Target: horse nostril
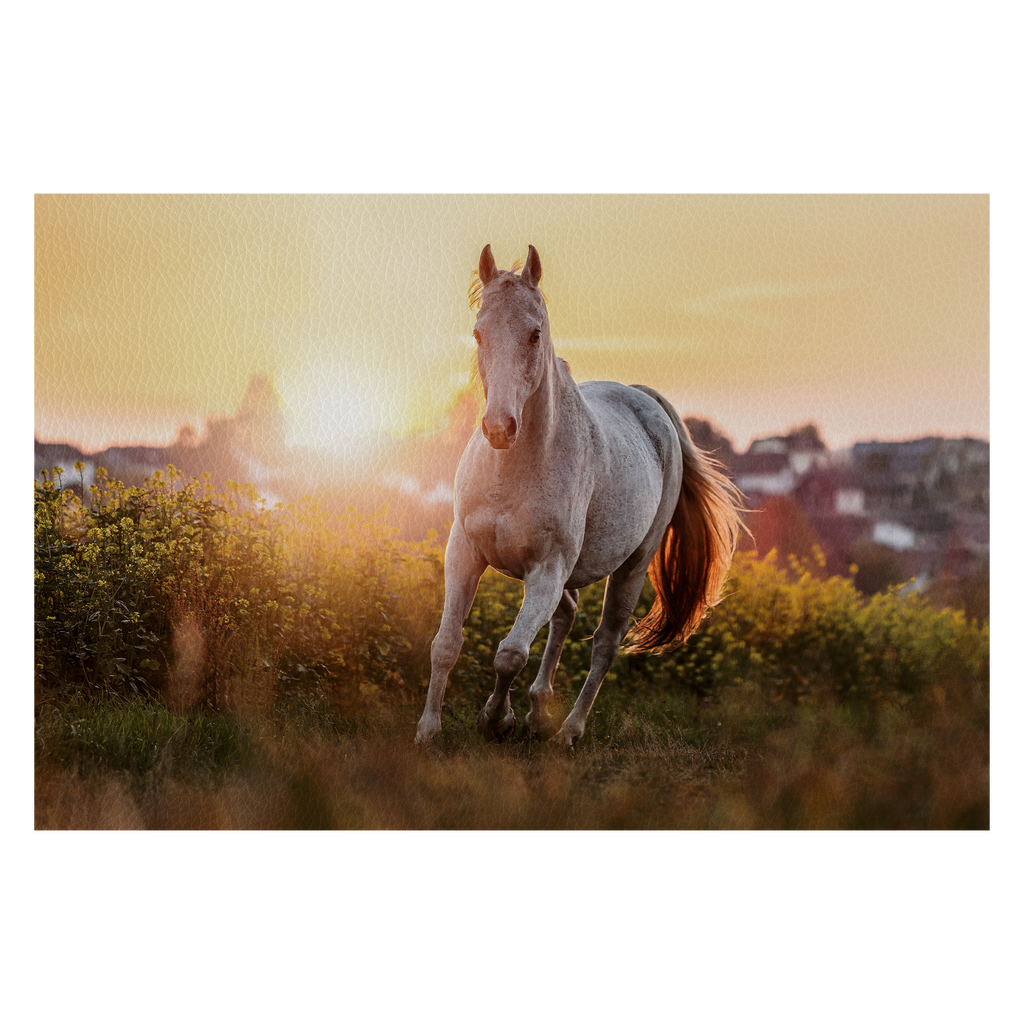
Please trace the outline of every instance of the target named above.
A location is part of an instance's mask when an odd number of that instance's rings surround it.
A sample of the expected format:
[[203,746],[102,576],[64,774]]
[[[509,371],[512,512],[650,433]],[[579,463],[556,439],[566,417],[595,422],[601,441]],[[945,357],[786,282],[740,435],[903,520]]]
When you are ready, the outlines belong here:
[[518,423],[516,417],[510,416],[503,420],[495,419],[488,421],[486,414],[481,420],[481,431],[485,439],[496,449],[505,449],[511,446],[515,439],[518,429]]

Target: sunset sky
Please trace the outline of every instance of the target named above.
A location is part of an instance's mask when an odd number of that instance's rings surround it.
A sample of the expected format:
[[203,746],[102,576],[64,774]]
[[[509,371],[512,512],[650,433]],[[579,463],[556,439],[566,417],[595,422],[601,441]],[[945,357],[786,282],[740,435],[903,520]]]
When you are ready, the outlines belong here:
[[576,380],[603,378],[650,384],[665,393],[683,414],[708,417],[743,449],[751,438],[815,420],[832,448],[870,437],[989,434],[988,198],[980,196],[46,196],[36,200],[35,430],[42,440],[67,440],[92,450],[117,442],[170,442],[180,424],[234,411],[254,373],[273,378],[285,404],[290,442],[337,452],[381,430],[397,431],[428,423],[468,374],[473,320],[465,296],[483,244],[491,244],[499,266],[508,267],[532,243],[540,253],[556,351],[570,362]]

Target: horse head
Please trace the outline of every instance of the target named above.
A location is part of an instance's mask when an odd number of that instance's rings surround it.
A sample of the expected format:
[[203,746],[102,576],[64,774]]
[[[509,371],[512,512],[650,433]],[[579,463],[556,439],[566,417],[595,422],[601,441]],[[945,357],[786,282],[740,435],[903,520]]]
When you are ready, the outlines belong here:
[[498,269],[488,244],[480,254],[479,275],[483,288],[474,334],[477,347],[477,361],[486,401],[486,407],[481,426],[483,435],[494,449],[510,449],[520,435],[524,405],[543,380],[553,352],[545,302],[539,288],[542,270],[538,253],[532,244],[521,274]]

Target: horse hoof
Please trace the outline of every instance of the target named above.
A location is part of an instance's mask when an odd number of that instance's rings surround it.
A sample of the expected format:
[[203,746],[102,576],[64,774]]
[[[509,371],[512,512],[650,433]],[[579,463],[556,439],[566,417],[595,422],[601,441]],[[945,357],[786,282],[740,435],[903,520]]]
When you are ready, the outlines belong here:
[[527,737],[531,739],[549,740],[554,736],[558,728],[555,722],[549,714],[545,712],[538,714],[532,711],[526,717],[524,724]]
[[503,742],[511,739],[515,731],[515,718],[513,713],[498,722],[488,717],[485,709],[478,715],[477,728],[483,737],[493,742]]
[[560,729],[551,736],[549,741],[551,745],[568,751],[573,749],[575,741],[579,738],[563,728]]
[[432,724],[424,725],[422,722],[418,727],[414,742],[417,747],[426,747],[435,745],[439,742],[441,733],[441,728],[439,724]]

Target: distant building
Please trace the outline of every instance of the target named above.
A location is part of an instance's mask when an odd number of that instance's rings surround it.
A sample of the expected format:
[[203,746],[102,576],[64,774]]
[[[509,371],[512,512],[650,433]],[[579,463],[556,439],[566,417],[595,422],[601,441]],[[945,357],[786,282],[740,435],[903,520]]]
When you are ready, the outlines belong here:
[[809,424],[789,434],[755,439],[745,453],[736,457],[733,468],[733,475],[737,485],[747,495],[775,496],[792,494],[801,478],[813,470],[829,467],[830,455],[815,426]]
[[865,512],[865,497],[863,488],[855,476],[848,468],[838,465],[817,465],[804,474],[795,489],[794,496],[800,505],[806,512],[822,515],[834,514],[848,516],[863,516]]
[[[35,439],[34,463],[35,478],[39,481],[41,472],[51,473],[57,466],[63,471],[62,486],[80,494],[84,483],[85,492],[95,481],[95,460],[75,447],[65,443],[46,443]],[[83,470],[81,474],[74,469],[75,463],[83,463]]]
[[898,522],[886,521],[879,521],[874,524],[872,532],[872,540],[876,543],[884,545],[898,551],[905,551],[913,549],[916,543],[916,536],[913,530]]
[[868,512],[900,512],[956,506],[987,513],[989,500],[989,443],[977,439],[929,437],[899,442],[859,442],[852,447],[852,466],[864,484]]
[[738,457],[733,470],[735,482],[742,492],[748,496],[759,495],[788,495],[794,490],[795,477],[787,454],[779,452],[755,452],[751,450]]

